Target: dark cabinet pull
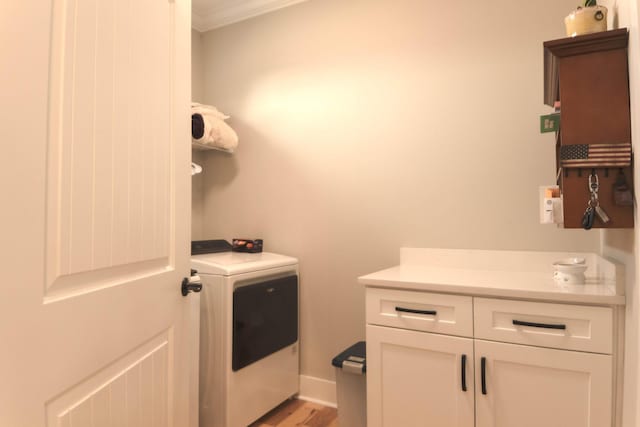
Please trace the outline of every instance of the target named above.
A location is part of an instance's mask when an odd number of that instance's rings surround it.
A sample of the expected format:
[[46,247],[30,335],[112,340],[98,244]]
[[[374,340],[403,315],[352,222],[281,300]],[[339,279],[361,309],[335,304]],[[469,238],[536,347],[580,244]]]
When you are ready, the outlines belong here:
[[481,384],[482,394],[485,395],[487,394],[486,379],[486,359],[485,357],[481,357]]
[[521,326],[525,326],[550,329],[564,330],[566,329],[566,325],[562,324],[549,324],[530,322],[522,321],[513,319],[515,320],[512,321],[513,325]]
[[461,357],[461,373],[462,391],[465,392],[467,391],[466,378],[466,365],[467,357],[464,353]]
[[434,310],[419,310],[400,307],[396,306],[395,309],[396,311],[401,312],[412,313],[416,314],[433,315],[435,316],[438,312]]

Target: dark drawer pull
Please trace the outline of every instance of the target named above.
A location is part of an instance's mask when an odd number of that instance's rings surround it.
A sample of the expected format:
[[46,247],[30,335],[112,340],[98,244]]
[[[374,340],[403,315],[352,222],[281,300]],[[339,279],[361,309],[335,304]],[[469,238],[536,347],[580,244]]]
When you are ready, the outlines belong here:
[[396,306],[395,310],[399,312],[403,312],[410,313],[428,315],[433,315],[433,316],[437,315],[437,311],[433,310],[421,310],[405,308]]
[[464,353],[461,357],[461,373],[462,391],[465,392],[467,391],[466,378],[466,365],[467,357]]
[[566,329],[566,325],[562,324],[549,324],[530,322],[522,321],[518,320],[514,320],[512,321],[513,325],[521,326],[525,326],[550,329],[564,330]]
[[481,357],[481,390],[483,395],[487,395],[486,376],[486,357]]

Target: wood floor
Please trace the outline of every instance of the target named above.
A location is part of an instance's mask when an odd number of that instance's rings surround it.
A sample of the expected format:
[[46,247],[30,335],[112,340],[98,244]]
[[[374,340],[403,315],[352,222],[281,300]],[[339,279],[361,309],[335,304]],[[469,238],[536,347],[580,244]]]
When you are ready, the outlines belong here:
[[295,399],[291,399],[282,404],[253,424],[250,427],[338,427],[337,414],[337,409],[310,402]]

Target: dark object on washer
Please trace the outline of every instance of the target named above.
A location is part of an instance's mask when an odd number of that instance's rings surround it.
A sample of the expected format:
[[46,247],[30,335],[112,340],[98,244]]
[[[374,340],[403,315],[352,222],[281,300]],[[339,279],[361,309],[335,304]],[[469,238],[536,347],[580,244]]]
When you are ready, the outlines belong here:
[[263,239],[232,239],[232,251],[239,252],[258,253],[263,251]]

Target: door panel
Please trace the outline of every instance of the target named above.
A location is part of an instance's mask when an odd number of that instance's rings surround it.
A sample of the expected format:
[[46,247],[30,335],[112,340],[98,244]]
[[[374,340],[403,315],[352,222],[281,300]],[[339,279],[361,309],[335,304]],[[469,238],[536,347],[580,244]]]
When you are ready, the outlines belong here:
[[[47,417],[48,425],[55,426],[67,423],[71,426],[92,426],[92,419],[97,425],[116,426],[130,425],[135,426],[163,427],[168,425],[169,365],[169,355],[171,350],[169,333],[164,333],[152,340],[80,384],[68,390],[47,405]],[[128,404],[133,401],[135,405]]]
[[612,363],[611,356],[605,355],[550,349],[476,340],[476,384],[481,384],[481,358],[486,357],[486,374],[487,394],[477,393],[476,402],[476,426],[481,427],[511,427],[516,425],[520,427],[609,427],[612,421],[611,417]]
[[0,210],[1,261],[0,340],[5,350],[0,352],[0,425],[14,427],[130,425],[197,426],[197,383],[189,380],[197,377],[198,295],[181,296],[180,280],[189,274],[190,188],[189,156],[190,32],[190,1],[173,0],[28,0],[8,3],[0,15],[0,65],[2,154],[0,158],[0,191],[5,209]]
[[[473,348],[473,339],[468,339],[392,328],[367,325],[367,422],[369,427],[415,427],[429,425],[455,427],[474,427]],[[467,391],[462,391],[461,356],[466,355],[466,379]]]
[[[47,296],[59,297],[68,290],[79,291],[100,281],[102,286],[128,282],[131,276],[152,276],[171,267],[169,248],[173,245],[168,230],[169,223],[174,222],[170,202],[172,180],[170,170],[172,129],[170,116],[172,70],[175,57],[168,47],[176,43],[170,25],[175,16],[171,2],[134,1],[56,0],[53,11],[49,118],[47,232],[48,246],[47,255],[48,265]],[[145,25],[141,25],[135,16],[145,16]],[[113,279],[112,284],[100,279],[106,275]],[[83,273],[80,280],[73,276]]]

